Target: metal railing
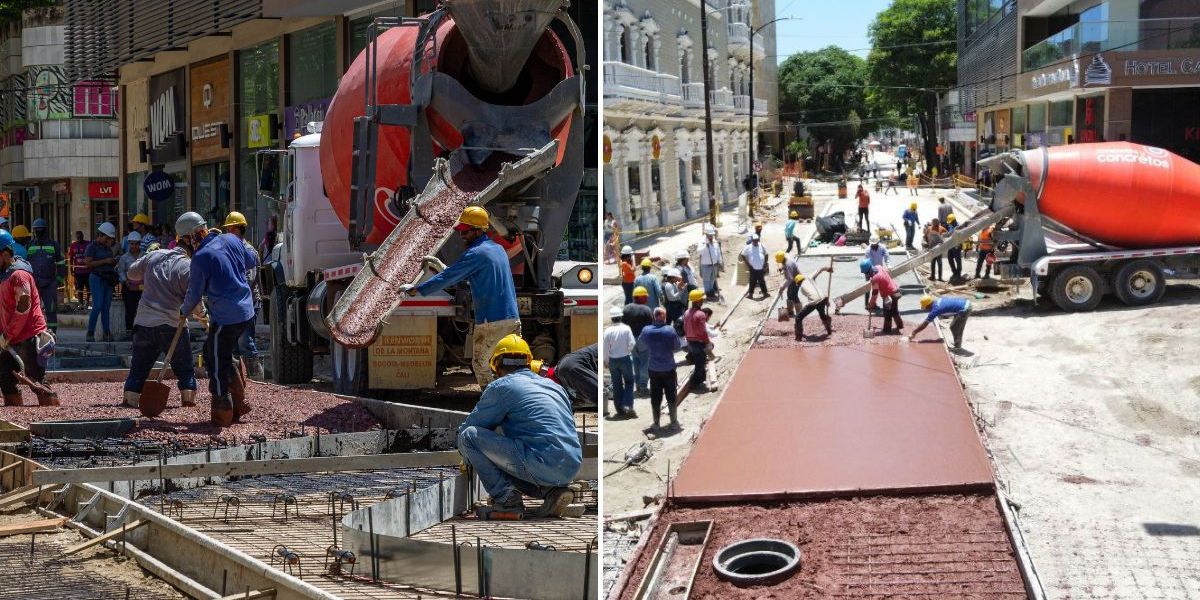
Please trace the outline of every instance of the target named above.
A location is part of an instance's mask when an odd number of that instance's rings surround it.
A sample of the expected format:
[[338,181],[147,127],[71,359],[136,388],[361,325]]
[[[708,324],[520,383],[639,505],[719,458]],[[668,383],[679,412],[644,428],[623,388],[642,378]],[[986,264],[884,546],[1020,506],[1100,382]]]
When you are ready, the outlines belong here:
[[683,104],[685,108],[698,108],[702,109],[704,105],[704,84],[701,82],[694,82],[692,83],[686,83],[682,85],[683,95]]
[[[749,111],[750,97],[749,95],[738,94],[733,96],[734,109],[738,115],[748,115]],[[767,113],[767,102],[765,98],[754,97],[754,114],[757,116],[765,116]]]
[[677,76],[658,72],[621,62],[604,62],[605,95],[612,97],[623,97],[664,102],[681,102],[683,94],[682,84]]
[[713,110],[721,110],[728,111],[734,109],[734,95],[730,89],[726,88],[721,88],[710,92],[711,104]]
[[728,42],[730,46],[737,45],[748,46],[750,42],[750,28],[748,24],[737,22],[731,22],[727,24]]
[[1022,52],[1022,64],[1025,71],[1034,70],[1077,55],[1117,50],[1124,51],[1200,48],[1200,17],[1165,19],[1146,19],[1123,21],[1079,22],[1031,46]]

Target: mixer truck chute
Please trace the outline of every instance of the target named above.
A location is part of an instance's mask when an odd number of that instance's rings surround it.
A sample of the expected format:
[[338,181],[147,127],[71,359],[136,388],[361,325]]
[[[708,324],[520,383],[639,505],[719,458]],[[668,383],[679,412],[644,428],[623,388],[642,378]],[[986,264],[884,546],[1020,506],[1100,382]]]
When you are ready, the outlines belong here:
[[595,342],[597,295],[592,263],[556,268],[556,256],[583,179],[584,44],[579,30],[563,10],[564,0],[465,0],[447,4],[421,19],[377,19],[368,32],[368,45],[341,80],[320,133],[296,139],[287,152],[292,174],[272,300],[272,365],[279,383],[308,381],[313,353],[332,353],[338,391],[432,388],[446,365],[470,363],[471,295],[461,287],[430,297],[402,298],[398,286],[418,282],[457,259],[464,249],[450,229],[464,205],[483,206],[489,213],[493,238],[508,251],[525,336],[540,359],[552,361],[575,348]]

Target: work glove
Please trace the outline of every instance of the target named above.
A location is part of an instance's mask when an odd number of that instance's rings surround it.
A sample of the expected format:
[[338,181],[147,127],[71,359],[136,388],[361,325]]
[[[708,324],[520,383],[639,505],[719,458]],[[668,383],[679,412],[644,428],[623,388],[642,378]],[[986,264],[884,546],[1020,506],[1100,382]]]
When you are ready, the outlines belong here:
[[160,244],[156,242],[151,244],[146,248],[146,253],[151,253],[156,251],[160,249]]
[[418,293],[415,285],[411,284],[406,284],[399,286],[399,293],[411,296],[415,296]]

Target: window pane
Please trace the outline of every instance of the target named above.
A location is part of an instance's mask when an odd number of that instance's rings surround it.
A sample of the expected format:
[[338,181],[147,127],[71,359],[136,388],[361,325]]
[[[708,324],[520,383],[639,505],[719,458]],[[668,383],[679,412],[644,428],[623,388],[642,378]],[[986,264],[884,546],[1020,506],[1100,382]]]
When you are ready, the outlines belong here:
[[334,23],[330,22],[289,35],[288,53],[289,69],[289,105],[297,105],[332,96],[336,88],[338,77],[336,62],[336,29]]

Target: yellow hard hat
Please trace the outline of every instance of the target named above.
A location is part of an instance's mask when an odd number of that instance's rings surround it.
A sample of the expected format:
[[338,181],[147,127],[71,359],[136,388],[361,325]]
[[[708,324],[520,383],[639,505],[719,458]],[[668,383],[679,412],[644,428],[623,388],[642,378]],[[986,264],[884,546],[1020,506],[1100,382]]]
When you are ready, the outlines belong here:
[[144,225],[150,225],[151,221],[147,214],[142,213],[138,213],[133,217],[132,222],[137,223]]
[[916,202],[914,202],[910,204],[910,209],[915,210],[917,210],[918,206]]
[[927,310],[931,307],[934,300],[931,295],[926,294],[921,297],[920,302],[920,306],[922,310]]
[[643,258],[640,263],[640,266],[644,268],[651,268],[653,265],[652,261],[648,258]]
[[469,229],[487,229],[489,225],[489,217],[487,212],[484,208],[477,206],[467,206],[462,212],[454,229],[458,231],[463,231]]
[[774,256],[776,262],[781,263],[785,262],[786,258],[786,252],[782,251],[777,251]]
[[689,302],[701,302],[705,300],[706,296],[704,291],[700,289],[695,289],[690,292],[688,296]]
[[229,212],[223,225],[223,228],[228,228],[232,226],[236,226],[247,227],[247,221],[245,217],[242,213],[235,211]]
[[537,359],[535,359],[530,361],[530,370],[536,374],[543,375],[542,370],[544,363],[544,361]]
[[495,347],[489,362],[490,366],[494,374],[498,369],[498,361],[504,357],[520,356],[527,367],[532,361],[532,354],[529,346],[526,341],[516,334],[509,334],[500,340]]
[[805,276],[802,274],[798,274],[794,277],[794,281],[797,285],[801,283],[805,280]]
[[639,286],[634,288],[632,295],[634,297],[648,297],[649,295],[647,288]]
[[792,211],[789,213],[789,217],[793,219],[798,219],[800,214],[796,211]]
[[760,228],[763,227],[763,223],[761,221],[757,221],[752,225],[756,228]]
[[946,216],[946,222],[951,223],[957,222],[956,221],[956,216],[952,213]]
[[24,224],[14,226],[11,232],[12,237],[16,239],[20,239],[24,238],[31,237],[31,232]]

